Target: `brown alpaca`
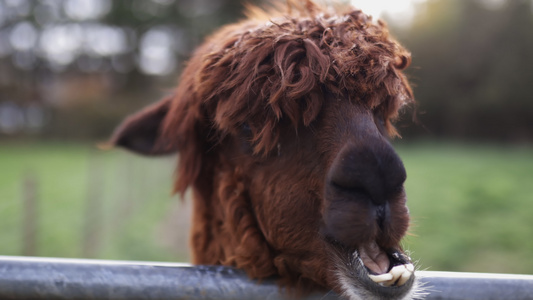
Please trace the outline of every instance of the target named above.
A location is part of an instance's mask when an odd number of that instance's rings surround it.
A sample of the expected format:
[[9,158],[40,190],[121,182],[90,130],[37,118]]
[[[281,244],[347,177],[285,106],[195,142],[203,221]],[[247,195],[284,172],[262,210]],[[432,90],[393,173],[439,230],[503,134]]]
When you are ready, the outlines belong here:
[[402,163],[387,140],[396,134],[392,124],[400,108],[412,101],[412,92],[401,70],[410,64],[410,54],[390,37],[385,24],[371,19],[360,11],[346,7],[321,7],[308,0],[303,5],[289,4],[287,13],[279,9],[267,13],[256,8],[250,8],[247,20],[225,27],[209,38],[193,55],[174,94],[126,119],[111,138],[114,144],[147,155],[179,153],[175,191],[182,193],[190,187],[193,191],[193,218],[191,244],[194,264],[221,264],[244,269],[251,278],[279,277],[280,284],[298,292],[314,289],[331,289],[348,299],[409,299],[416,296],[417,285],[409,257],[403,253],[400,243],[408,228],[409,216],[403,184],[407,176]]

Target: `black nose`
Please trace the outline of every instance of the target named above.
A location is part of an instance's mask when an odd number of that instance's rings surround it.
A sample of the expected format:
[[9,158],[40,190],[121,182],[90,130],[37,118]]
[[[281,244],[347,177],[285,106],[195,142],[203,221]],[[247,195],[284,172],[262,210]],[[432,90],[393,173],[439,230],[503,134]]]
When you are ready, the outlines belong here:
[[377,137],[374,141],[368,141],[363,145],[345,145],[334,161],[328,174],[328,182],[331,187],[344,193],[363,194],[373,202],[378,207],[377,211],[381,217],[386,218],[387,210],[385,205],[388,199],[403,191],[403,184],[406,178],[406,172],[403,164],[399,157],[388,142]]

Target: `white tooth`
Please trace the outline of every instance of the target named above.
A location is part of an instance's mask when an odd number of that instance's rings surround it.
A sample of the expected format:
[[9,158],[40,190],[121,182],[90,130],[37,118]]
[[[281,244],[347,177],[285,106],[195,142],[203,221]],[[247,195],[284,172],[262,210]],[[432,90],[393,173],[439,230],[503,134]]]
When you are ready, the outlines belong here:
[[396,281],[406,270],[405,266],[404,265],[400,265],[392,268],[389,272],[391,275],[392,273],[393,281]]
[[395,281],[393,280],[389,280],[391,281],[387,281],[379,284],[383,285],[381,286],[389,287],[393,285]]
[[372,281],[373,281],[377,283],[384,283],[384,282],[392,280],[393,278],[392,274],[388,273],[384,273],[386,274],[376,275],[368,275]]
[[407,271],[403,273],[397,283],[398,286],[404,285],[409,279],[411,277],[412,273],[410,271],[406,270]]
[[377,275],[368,275],[373,281],[383,286],[387,287],[391,286],[395,284],[398,286],[404,285],[409,279],[414,272],[414,266],[411,264],[406,264],[404,265],[399,265],[392,268],[388,273]]
[[406,270],[412,273],[413,273],[415,269],[413,264],[409,264],[411,263],[403,265],[405,266]]

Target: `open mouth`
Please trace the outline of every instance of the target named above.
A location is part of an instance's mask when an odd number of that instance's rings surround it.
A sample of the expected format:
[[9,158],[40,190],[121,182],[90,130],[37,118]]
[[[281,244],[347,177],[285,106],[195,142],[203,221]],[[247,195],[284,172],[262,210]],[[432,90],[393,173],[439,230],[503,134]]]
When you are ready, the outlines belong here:
[[367,272],[359,272],[367,276],[372,282],[384,287],[389,287],[393,286],[397,287],[406,285],[415,276],[413,276],[415,268],[409,257],[399,250],[395,249],[385,250],[381,248],[374,242],[370,242],[361,246],[351,254],[351,260],[359,264],[362,270]]
[[328,242],[336,248],[342,255],[344,263],[345,276],[352,282],[357,285],[362,285],[388,299],[397,299],[408,293],[415,281],[414,266],[410,258],[399,249],[383,249],[374,241],[365,243],[351,250],[337,241],[328,239]]

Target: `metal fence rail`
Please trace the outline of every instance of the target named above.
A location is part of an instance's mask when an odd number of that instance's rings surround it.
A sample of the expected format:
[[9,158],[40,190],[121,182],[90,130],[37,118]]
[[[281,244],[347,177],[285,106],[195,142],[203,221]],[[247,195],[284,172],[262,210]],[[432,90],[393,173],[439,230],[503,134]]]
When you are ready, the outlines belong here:
[[[241,271],[226,267],[208,266],[192,266],[185,264],[66,259],[15,257],[0,256],[0,299],[217,299],[286,299],[283,292],[271,281],[264,281],[259,284],[247,278]],[[507,299],[533,299],[533,276],[473,273],[433,272],[421,271],[416,273],[428,289],[429,294],[426,299],[470,299],[474,300]],[[326,295],[312,295],[307,299],[337,299],[333,292]]]

